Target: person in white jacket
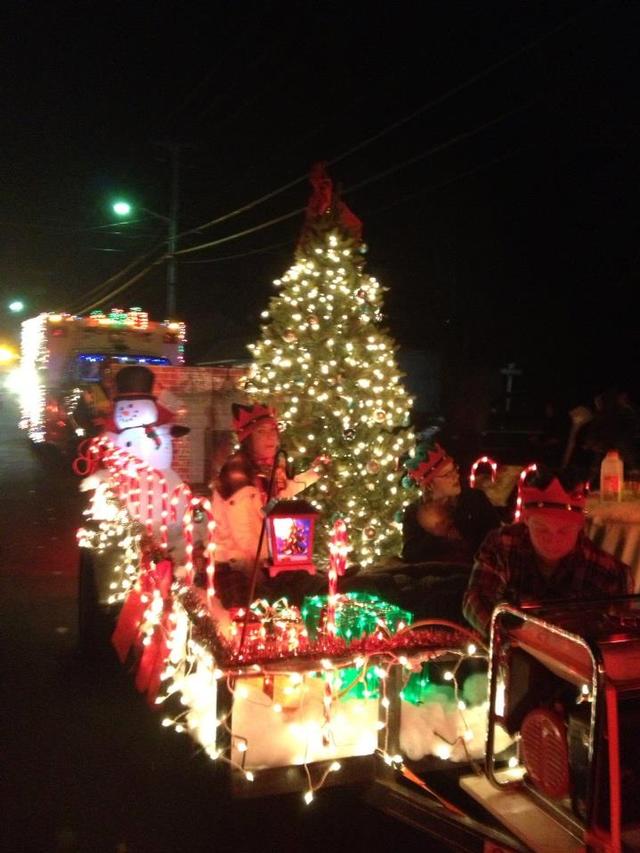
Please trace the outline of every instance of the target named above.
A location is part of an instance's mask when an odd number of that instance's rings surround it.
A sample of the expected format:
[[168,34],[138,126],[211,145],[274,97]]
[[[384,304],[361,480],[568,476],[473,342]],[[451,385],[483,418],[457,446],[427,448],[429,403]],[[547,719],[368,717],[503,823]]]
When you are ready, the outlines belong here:
[[267,537],[263,536],[260,554],[258,550],[264,517],[263,508],[270,498],[291,498],[320,478],[319,466],[329,461],[327,457],[317,457],[310,469],[291,478],[287,475],[285,454],[280,450],[278,427],[273,410],[263,405],[245,406],[233,404],[234,426],[241,448],[228,459],[214,485],[212,507],[215,524],[214,534],[216,566],[216,574],[221,584],[216,584],[228,604],[245,604],[256,559],[262,564],[267,557]]

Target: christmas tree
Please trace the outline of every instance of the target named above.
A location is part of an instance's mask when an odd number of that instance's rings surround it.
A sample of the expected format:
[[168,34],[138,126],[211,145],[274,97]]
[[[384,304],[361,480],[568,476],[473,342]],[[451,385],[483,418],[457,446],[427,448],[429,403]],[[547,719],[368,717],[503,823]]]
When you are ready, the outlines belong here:
[[304,493],[321,512],[317,533],[317,554],[320,564],[328,552],[327,540],[334,520],[341,516],[348,525],[352,550],[350,560],[364,566],[400,552],[402,508],[408,501],[399,481],[398,458],[413,448],[415,438],[408,428],[411,401],[406,392],[395,360],[396,345],[380,326],[383,289],[375,278],[364,273],[365,246],[361,234],[361,223],[337,195],[321,163],[312,172],[311,181],[314,188],[292,268],[273,283],[280,293],[271,298],[259,342],[251,347],[255,365],[247,390],[254,398],[275,406],[280,420],[282,441],[295,472],[304,469],[319,455],[329,455],[332,460],[321,480]]

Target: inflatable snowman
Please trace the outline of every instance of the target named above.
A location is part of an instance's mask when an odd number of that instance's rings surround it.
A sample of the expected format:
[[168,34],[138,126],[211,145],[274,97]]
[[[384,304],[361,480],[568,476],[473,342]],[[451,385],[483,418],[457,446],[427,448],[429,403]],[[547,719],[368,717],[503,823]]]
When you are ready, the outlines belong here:
[[[160,403],[152,393],[154,375],[145,365],[123,367],[117,374],[115,381],[116,390],[113,413],[104,433],[115,450],[123,452],[107,459],[107,469],[85,478],[80,487],[82,491],[99,490],[111,480],[117,482],[119,495],[131,517],[145,526],[154,539],[160,542],[166,534],[169,552],[176,563],[181,562],[184,555],[183,518],[188,506],[188,490],[179,476],[171,467],[173,457],[172,438],[184,435],[189,431],[187,427],[176,425],[174,414]],[[116,474],[114,478],[114,461]]]

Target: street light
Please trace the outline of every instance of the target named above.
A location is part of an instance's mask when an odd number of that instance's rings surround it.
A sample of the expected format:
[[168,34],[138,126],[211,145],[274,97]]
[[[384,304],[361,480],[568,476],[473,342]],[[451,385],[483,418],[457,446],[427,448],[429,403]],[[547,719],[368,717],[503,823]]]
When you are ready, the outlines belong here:
[[130,204],[125,201],[116,201],[112,206],[113,211],[119,216],[126,216],[130,215],[132,209]]
[[8,306],[9,310],[13,313],[20,313],[24,310],[25,306],[24,302],[18,299],[10,302]]
[[118,200],[112,204],[112,210],[119,216],[129,216],[135,214],[136,210],[140,212],[168,223],[171,218],[140,205],[134,205],[124,200]]

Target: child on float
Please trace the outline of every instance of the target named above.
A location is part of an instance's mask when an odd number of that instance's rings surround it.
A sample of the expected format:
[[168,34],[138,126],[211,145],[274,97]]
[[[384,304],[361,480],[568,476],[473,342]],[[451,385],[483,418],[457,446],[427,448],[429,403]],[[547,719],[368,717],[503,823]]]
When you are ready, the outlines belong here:
[[[230,456],[222,468],[213,486],[212,512],[215,523],[214,535],[216,564],[216,589],[225,607],[246,605],[256,559],[261,570],[268,556],[267,537],[261,535],[264,519],[263,509],[271,498],[290,499],[321,477],[319,466],[329,461],[328,457],[317,457],[310,469],[293,477],[288,476],[285,453],[280,449],[278,425],[273,409],[259,404],[248,406],[233,404],[233,424],[240,446],[239,450]],[[259,570],[257,591],[265,591],[265,574]]]
[[402,558],[409,563],[429,562],[434,561],[471,566],[476,552],[488,532],[500,526],[499,514],[484,492],[461,485],[458,467],[455,462],[440,445],[422,442],[417,445],[415,456],[407,462],[407,477],[420,487],[420,498],[406,508],[403,520],[403,543]]

